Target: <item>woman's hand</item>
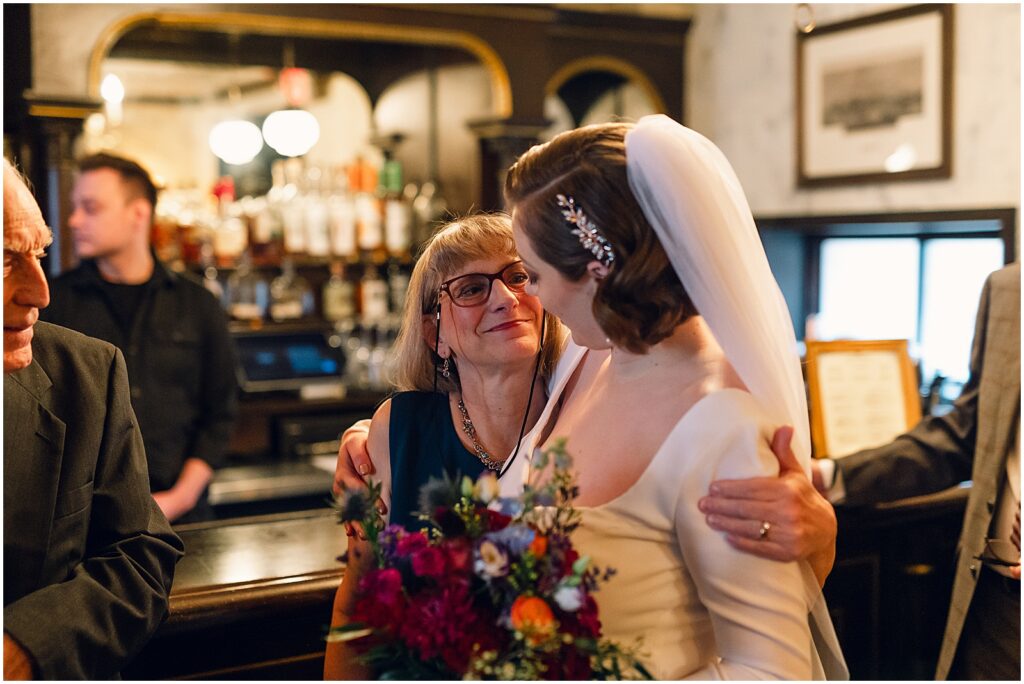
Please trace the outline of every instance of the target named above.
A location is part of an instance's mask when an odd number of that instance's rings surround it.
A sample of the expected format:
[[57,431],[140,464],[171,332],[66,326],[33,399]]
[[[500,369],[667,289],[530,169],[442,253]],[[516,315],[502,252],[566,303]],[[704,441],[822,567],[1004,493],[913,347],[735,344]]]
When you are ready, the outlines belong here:
[[347,429],[341,437],[333,484],[333,490],[335,494],[340,494],[343,488],[358,488],[366,486],[365,476],[373,474],[375,470],[367,448],[370,420],[365,419],[357,422]]
[[834,564],[837,523],[834,508],[815,488],[800,466],[791,448],[793,428],[785,425],[776,431],[770,446],[781,464],[779,476],[736,480],[723,480],[712,482],[709,495],[701,499],[698,504],[711,528],[725,532],[727,541],[737,549],[761,557],[781,561],[808,560],[821,586]]

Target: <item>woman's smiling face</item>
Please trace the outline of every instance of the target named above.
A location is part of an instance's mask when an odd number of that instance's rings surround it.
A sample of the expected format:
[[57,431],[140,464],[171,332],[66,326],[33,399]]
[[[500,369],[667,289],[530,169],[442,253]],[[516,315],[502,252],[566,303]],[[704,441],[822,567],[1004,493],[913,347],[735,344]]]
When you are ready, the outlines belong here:
[[[525,291],[516,291],[517,283],[525,284],[526,274],[514,268],[506,270],[516,259],[505,256],[470,261],[445,281],[469,274],[495,274],[505,269],[505,278],[493,278],[488,297],[483,302],[469,306],[455,306],[451,295],[446,292],[441,294],[441,340],[454,356],[458,364],[460,376],[465,382],[468,366],[493,366],[531,359],[536,354],[540,344],[540,332],[543,309],[537,297]],[[433,349],[434,339],[430,337],[427,342]]]

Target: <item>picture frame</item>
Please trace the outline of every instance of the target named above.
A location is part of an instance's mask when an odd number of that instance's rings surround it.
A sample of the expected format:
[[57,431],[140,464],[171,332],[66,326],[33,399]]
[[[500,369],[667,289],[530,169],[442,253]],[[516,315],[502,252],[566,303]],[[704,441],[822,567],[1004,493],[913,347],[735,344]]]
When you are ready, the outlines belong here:
[[921,417],[921,406],[916,373],[909,355],[907,340],[827,341],[807,340],[806,345],[806,362],[812,442],[815,457],[841,458],[862,449],[883,445],[917,424]]
[[807,187],[944,178],[952,176],[953,4],[918,5],[813,28],[809,33],[796,32],[796,146],[798,187]]

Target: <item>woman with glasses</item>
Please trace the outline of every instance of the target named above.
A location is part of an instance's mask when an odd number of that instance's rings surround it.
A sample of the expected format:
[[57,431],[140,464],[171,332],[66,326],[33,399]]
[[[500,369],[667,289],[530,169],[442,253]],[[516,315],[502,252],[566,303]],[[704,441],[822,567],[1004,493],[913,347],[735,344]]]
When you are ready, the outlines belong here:
[[[396,393],[380,406],[373,417],[367,444],[391,522],[413,530],[421,524],[417,517],[419,489],[432,477],[465,475],[475,479],[488,470],[500,476],[499,484],[513,494],[521,491],[522,471],[528,459],[517,448],[540,418],[547,401],[547,386],[566,338],[563,326],[542,308],[538,299],[525,291],[529,279],[515,250],[509,217],[497,215],[474,215],[446,225],[429,240],[413,269],[400,332],[394,348]],[[332,626],[344,625],[354,602],[354,593],[364,569],[360,562],[364,548],[349,527],[349,566],[335,600]],[[325,678],[365,678],[366,674],[349,656],[342,643],[327,645]]]
[[[432,237],[413,269],[401,329],[395,345],[395,394],[378,409],[373,418],[368,447],[384,487],[383,498],[390,511],[390,522],[412,528],[420,524],[416,517],[418,492],[430,477],[459,473],[475,478],[487,470],[503,475],[501,481],[517,481],[526,458],[509,462],[524,431],[532,428],[547,401],[546,384],[564,341],[563,327],[549,313],[546,323],[539,299],[524,292],[529,279],[515,250],[508,217],[496,215],[476,215],[449,224]],[[540,352],[542,329],[545,336],[544,352]]]

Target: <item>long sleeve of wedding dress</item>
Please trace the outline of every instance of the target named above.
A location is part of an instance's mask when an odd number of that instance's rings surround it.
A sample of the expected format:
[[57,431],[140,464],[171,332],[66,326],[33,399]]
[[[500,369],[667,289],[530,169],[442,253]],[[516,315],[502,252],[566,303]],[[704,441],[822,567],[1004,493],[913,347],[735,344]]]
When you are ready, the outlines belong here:
[[[696,502],[707,491],[711,480],[743,478],[778,474],[778,464],[768,445],[773,428],[761,417],[753,397],[741,391],[718,392],[694,408],[700,413],[691,417],[685,440],[695,452],[685,459],[686,475],[680,479],[674,518],[678,542],[701,603],[710,617],[719,660],[687,676],[697,679],[759,679],[766,678],[809,679],[812,675],[811,639],[802,573],[798,563],[784,563],[756,557],[733,549],[721,533],[709,528]],[[675,441],[679,450],[688,448],[681,437]]]
[[643,661],[658,679],[809,679],[822,676],[813,645],[808,615],[813,597],[808,596],[801,565],[761,559],[732,549],[721,534],[708,527],[696,504],[713,479],[777,475],[779,465],[767,445],[773,429],[751,394],[728,388],[705,396],[681,418],[638,481],[619,497],[601,506],[582,508],[583,524],[577,531],[577,545],[600,567],[614,567],[616,574],[596,595],[605,636],[626,645],[640,640]]

